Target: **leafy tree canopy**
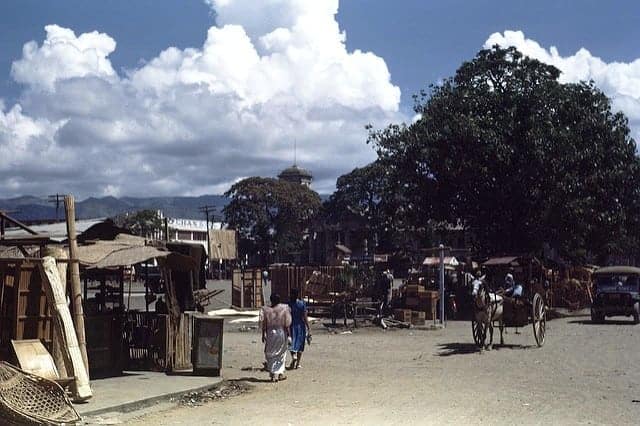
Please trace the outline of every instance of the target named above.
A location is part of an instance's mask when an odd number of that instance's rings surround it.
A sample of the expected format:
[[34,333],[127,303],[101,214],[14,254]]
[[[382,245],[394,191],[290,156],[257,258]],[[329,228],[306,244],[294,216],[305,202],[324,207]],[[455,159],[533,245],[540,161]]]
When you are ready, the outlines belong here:
[[319,195],[306,186],[272,178],[250,177],[235,184],[224,194],[231,199],[223,211],[226,221],[233,228],[238,230],[242,239],[250,251],[255,253],[259,252],[263,263],[267,263],[284,258],[290,253],[302,250],[304,243],[304,236],[311,222],[318,212],[321,205]]
[[132,213],[128,213],[116,217],[114,221],[119,225],[131,231],[134,235],[143,236],[141,237],[151,238],[155,232],[161,229],[163,225],[162,220],[159,216],[156,210],[142,210]]
[[415,110],[422,118],[410,125],[395,125],[370,134],[370,140],[378,150],[378,163],[393,174],[387,181],[403,203],[414,210],[414,221],[426,217],[463,224],[477,236],[478,249],[487,254],[511,252],[540,252],[546,243],[568,259],[583,260],[589,255],[603,257],[634,248],[638,235],[640,165],[625,115],[612,111],[610,100],[592,83],[563,84],[558,81],[560,71],[554,67],[524,56],[517,49],[495,47],[480,51],[473,60],[463,63],[454,76],[416,97]]

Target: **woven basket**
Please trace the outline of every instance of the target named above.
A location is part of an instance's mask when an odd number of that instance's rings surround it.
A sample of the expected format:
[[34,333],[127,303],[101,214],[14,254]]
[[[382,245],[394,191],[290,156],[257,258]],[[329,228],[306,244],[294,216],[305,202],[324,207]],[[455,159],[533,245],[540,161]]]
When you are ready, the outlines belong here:
[[80,418],[62,388],[56,382],[28,373],[2,361],[0,365],[0,423],[14,425],[67,425],[76,424]]

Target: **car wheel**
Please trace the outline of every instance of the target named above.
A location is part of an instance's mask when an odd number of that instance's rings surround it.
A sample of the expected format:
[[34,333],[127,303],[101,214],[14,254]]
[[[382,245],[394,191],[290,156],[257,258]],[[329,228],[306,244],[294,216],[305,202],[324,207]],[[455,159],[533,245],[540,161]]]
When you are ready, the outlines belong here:
[[633,318],[634,324],[636,324],[640,323],[640,302],[635,302],[633,309]]

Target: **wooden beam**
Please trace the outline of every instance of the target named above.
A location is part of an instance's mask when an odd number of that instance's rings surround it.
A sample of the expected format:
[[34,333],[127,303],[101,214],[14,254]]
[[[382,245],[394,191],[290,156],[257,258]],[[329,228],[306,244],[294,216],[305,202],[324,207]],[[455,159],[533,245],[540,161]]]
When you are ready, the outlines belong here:
[[0,237],[0,243],[5,246],[28,245],[38,245],[45,244],[51,241],[49,236],[42,234],[38,234],[24,237],[20,236],[6,236]]
[[16,219],[9,216],[3,212],[0,211],[0,217],[24,230],[33,235],[37,235],[38,233],[30,228],[26,225]]
[[52,310],[58,323],[63,332],[65,357],[68,361],[67,372],[73,374],[74,380],[73,392],[74,400],[79,401],[84,401],[92,397],[92,393],[86,368],[83,361],[76,332],[75,332],[68,305],[67,300],[56,264],[55,260],[51,257],[45,257],[39,265],[45,290],[48,298],[52,305]]
[[17,246],[19,250],[25,258],[29,257],[29,254],[24,247],[25,246],[19,245]]
[[79,264],[73,260],[78,260],[77,252],[78,252],[76,235],[75,220],[75,203],[73,195],[66,195],[64,200],[67,230],[69,245],[69,257],[72,261],[70,270],[71,282],[71,294],[74,316],[73,316],[80,352],[86,369],[87,377],[89,376],[89,366],[87,354],[84,317],[82,302],[82,294],[79,269]]

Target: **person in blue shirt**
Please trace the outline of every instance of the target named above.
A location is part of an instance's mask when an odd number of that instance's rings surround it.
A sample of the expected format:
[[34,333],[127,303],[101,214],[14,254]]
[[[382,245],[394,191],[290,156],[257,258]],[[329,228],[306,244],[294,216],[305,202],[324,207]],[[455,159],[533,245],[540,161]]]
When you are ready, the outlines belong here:
[[505,277],[505,295],[510,296],[516,298],[521,298],[523,294],[523,288],[521,284],[516,283],[512,274],[508,273]]
[[291,342],[290,349],[292,360],[289,369],[299,369],[302,356],[305,346],[305,342],[311,338],[310,327],[307,314],[307,308],[305,302],[299,298],[299,294],[298,289],[293,288],[290,292],[290,297],[289,306],[291,311],[292,321],[290,329]]

